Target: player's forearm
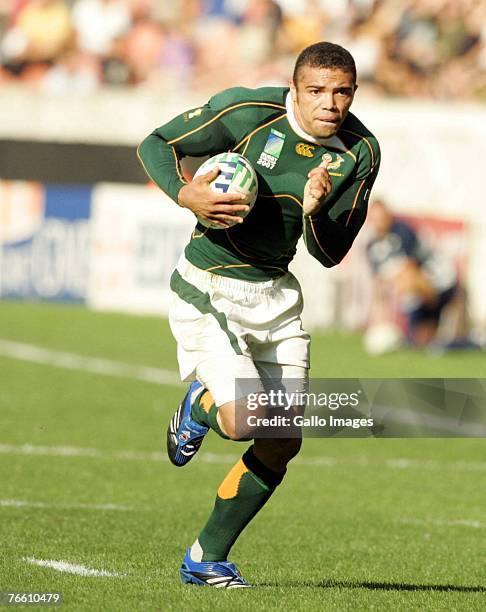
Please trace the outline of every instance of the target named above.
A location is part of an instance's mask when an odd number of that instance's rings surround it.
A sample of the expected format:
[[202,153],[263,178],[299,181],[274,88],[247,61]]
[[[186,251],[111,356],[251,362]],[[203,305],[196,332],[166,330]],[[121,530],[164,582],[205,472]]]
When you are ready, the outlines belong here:
[[340,263],[351,247],[358,231],[350,231],[340,225],[340,223],[332,220],[325,213],[314,217],[304,217],[304,236],[305,242],[308,252],[320,262],[324,266],[328,268],[332,267]]
[[316,215],[304,216],[303,221],[303,233],[308,252],[326,267],[332,267],[340,263],[349,251],[366,218],[369,197],[379,169],[380,162],[378,154],[375,164],[364,178],[356,180],[341,193],[337,194],[331,192],[330,200],[334,202],[324,206]]
[[155,183],[176,202],[178,202],[178,195],[180,190],[185,184],[180,170],[179,161],[176,150],[164,140],[161,136],[156,133],[151,133],[138,147],[137,154],[148,177]]
[[334,205],[323,207],[316,215],[304,216],[303,223],[303,232],[308,252],[326,267],[332,267],[340,263],[350,249],[366,218],[368,197],[374,177],[371,176],[353,184],[343,193],[339,196]]

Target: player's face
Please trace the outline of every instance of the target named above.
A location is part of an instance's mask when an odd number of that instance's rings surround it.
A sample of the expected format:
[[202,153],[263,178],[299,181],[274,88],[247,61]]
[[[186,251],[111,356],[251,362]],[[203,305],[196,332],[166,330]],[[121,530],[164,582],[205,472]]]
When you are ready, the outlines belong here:
[[345,118],[352,103],[357,86],[351,73],[335,68],[314,67],[305,65],[300,68],[297,77],[297,82],[290,84],[296,119],[301,127],[310,135],[319,138],[327,138],[336,134]]

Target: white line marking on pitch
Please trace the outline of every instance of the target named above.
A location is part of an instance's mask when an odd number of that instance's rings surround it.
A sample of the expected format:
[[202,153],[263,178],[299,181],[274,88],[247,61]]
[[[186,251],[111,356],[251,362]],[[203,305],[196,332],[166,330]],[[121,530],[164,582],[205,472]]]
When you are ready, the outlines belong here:
[[110,572],[104,569],[99,570],[86,567],[78,564],[74,564],[64,561],[35,559],[30,557],[24,557],[23,560],[28,563],[42,567],[46,567],[57,571],[69,573],[86,577],[122,577],[125,575],[115,572]]
[[[340,458],[329,456],[315,456],[313,457],[297,457],[293,460],[292,465],[309,467],[313,466],[332,467],[340,465],[346,466],[369,467],[383,466],[389,469],[413,469],[435,471],[447,470],[461,472],[486,472],[486,461],[445,461],[398,458],[369,459],[368,457]],[[163,462],[168,461],[166,454],[158,451],[149,452],[125,450],[118,450],[112,451],[86,447],[56,446],[39,446],[28,444],[19,445],[5,444],[0,443],[0,454],[13,455],[53,456],[68,457],[88,457],[97,459],[118,460],[129,460]],[[236,462],[241,456],[234,454],[222,454],[199,451],[197,461],[210,464],[230,464]]]
[[0,507],[32,508],[42,508],[77,509],[82,509],[108,511],[120,511],[129,512],[139,510],[129,506],[114,504],[99,504],[77,503],[55,503],[37,502],[24,500],[10,499],[0,499]]
[[187,384],[181,382],[176,372],[163,369],[129,364],[101,358],[88,357],[72,353],[54,350],[23,343],[0,339],[0,355],[6,357],[39,364],[53,366],[66,369],[82,371],[103,375],[134,379],[158,385],[184,386]]
[[[128,378],[159,385],[168,385],[180,387],[185,387],[187,383],[182,383],[178,375],[175,371],[164,369],[125,363],[101,358],[84,356],[73,353],[54,350],[25,343],[7,340],[0,338],[0,356],[61,368],[123,378]],[[431,415],[422,415],[420,419],[421,424],[437,430],[458,433],[458,425],[455,419]],[[482,423],[461,424],[460,431],[461,435],[476,437],[485,429]],[[395,422],[408,425],[415,423],[415,416],[406,411],[393,410]],[[375,411],[378,416],[389,408],[385,406],[375,406]]]
[[454,519],[450,520],[442,519],[427,519],[407,518],[403,518],[396,521],[400,523],[405,524],[424,526],[446,526],[444,527],[459,526],[468,527],[478,529],[482,529],[486,528],[486,523],[477,520],[463,519]]

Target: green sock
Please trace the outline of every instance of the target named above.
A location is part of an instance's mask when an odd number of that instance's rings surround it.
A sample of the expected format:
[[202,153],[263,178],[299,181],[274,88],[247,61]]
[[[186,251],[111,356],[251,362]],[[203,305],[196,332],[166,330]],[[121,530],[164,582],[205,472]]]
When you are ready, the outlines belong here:
[[217,415],[218,409],[211,394],[208,390],[205,389],[197,395],[192,404],[191,409],[191,415],[194,420],[200,424],[210,428],[223,438],[228,439],[228,438],[221,429],[217,420]]
[[285,475],[285,471],[279,473],[271,471],[258,460],[253,453],[253,447],[250,447],[243,456],[230,471],[219,487],[214,508],[198,539],[191,549],[191,555],[194,561],[222,561],[227,559],[228,553],[241,532],[268,500]]

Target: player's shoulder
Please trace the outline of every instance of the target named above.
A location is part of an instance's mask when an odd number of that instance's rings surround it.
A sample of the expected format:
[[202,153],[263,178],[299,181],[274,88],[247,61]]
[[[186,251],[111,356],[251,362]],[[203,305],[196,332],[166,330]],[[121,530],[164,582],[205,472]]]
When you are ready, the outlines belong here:
[[213,96],[210,101],[211,107],[215,110],[220,110],[243,107],[259,109],[280,109],[285,110],[285,98],[289,88],[281,87],[263,87],[254,89],[243,87],[233,87],[222,91]]
[[340,135],[347,139],[361,142],[364,153],[369,153],[374,162],[379,161],[380,157],[380,148],[378,140],[375,136],[353,113],[349,112],[340,130]]

